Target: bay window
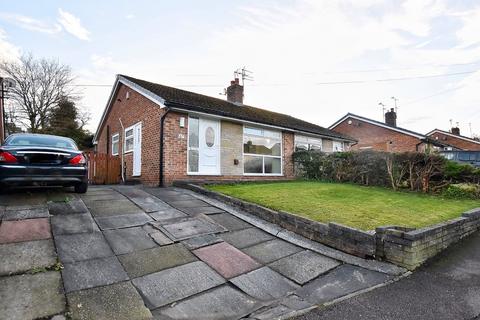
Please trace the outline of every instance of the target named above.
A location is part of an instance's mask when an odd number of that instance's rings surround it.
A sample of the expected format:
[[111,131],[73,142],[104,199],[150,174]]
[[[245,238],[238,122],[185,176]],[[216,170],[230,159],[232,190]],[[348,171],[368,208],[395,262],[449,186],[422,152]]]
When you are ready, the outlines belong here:
[[275,131],[252,127],[244,127],[243,139],[244,169],[244,174],[251,175],[281,175],[282,171],[282,133],[278,131]]

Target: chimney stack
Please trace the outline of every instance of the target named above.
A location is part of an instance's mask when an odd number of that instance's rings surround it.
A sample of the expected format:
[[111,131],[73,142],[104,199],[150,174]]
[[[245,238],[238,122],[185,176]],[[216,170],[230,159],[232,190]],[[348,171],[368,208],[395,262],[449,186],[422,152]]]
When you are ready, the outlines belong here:
[[397,115],[393,108],[391,108],[389,112],[388,110],[385,114],[385,123],[390,126],[395,127],[396,127],[396,123]]
[[455,135],[460,135],[460,129],[457,125],[457,127],[452,127],[451,129],[451,133]]
[[227,89],[227,101],[239,104],[243,104],[244,88],[239,82],[239,78],[236,77],[231,83],[229,87]]

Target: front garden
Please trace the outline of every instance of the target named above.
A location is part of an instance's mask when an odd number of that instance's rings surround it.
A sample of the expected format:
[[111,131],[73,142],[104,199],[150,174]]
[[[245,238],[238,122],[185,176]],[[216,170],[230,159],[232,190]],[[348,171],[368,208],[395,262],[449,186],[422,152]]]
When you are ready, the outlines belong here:
[[363,186],[347,183],[341,183],[314,181],[295,181],[293,182],[259,183],[249,183],[226,185],[213,185],[207,186],[209,189],[276,210],[284,210],[322,223],[335,222],[363,230],[372,230],[379,226],[394,225],[413,227],[417,228],[427,226],[458,217],[465,211],[480,206],[480,201],[471,199],[456,199],[435,195],[404,191],[396,191],[382,187],[368,186]]

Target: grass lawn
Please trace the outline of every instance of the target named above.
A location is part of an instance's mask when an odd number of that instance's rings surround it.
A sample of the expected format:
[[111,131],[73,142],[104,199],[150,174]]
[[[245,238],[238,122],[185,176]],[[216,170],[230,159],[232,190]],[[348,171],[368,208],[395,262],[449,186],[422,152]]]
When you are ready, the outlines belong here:
[[462,212],[480,206],[480,201],[447,199],[436,196],[405,192],[398,192],[378,187],[369,187],[347,184],[297,181],[297,182],[253,183],[226,185],[209,185],[209,189],[248,201],[256,203],[275,210],[283,210],[321,222],[335,222],[364,230],[373,230],[376,226],[395,225],[419,228],[461,216]]

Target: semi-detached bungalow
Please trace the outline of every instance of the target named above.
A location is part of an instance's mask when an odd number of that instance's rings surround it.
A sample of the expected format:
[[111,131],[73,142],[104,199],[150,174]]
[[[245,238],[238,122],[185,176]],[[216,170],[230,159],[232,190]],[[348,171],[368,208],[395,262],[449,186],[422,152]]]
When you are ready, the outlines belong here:
[[147,185],[168,185],[177,180],[188,181],[263,180],[294,179],[294,168],[292,155],[296,147],[300,149],[319,149],[325,152],[341,151],[347,149],[355,140],[345,135],[287,115],[249,106],[243,104],[243,87],[236,78],[227,89],[227,100],[215,98],[122,75],[118,75],[94,138],[97,152],[120,157],[124,165],[125,180],[136,180]]

